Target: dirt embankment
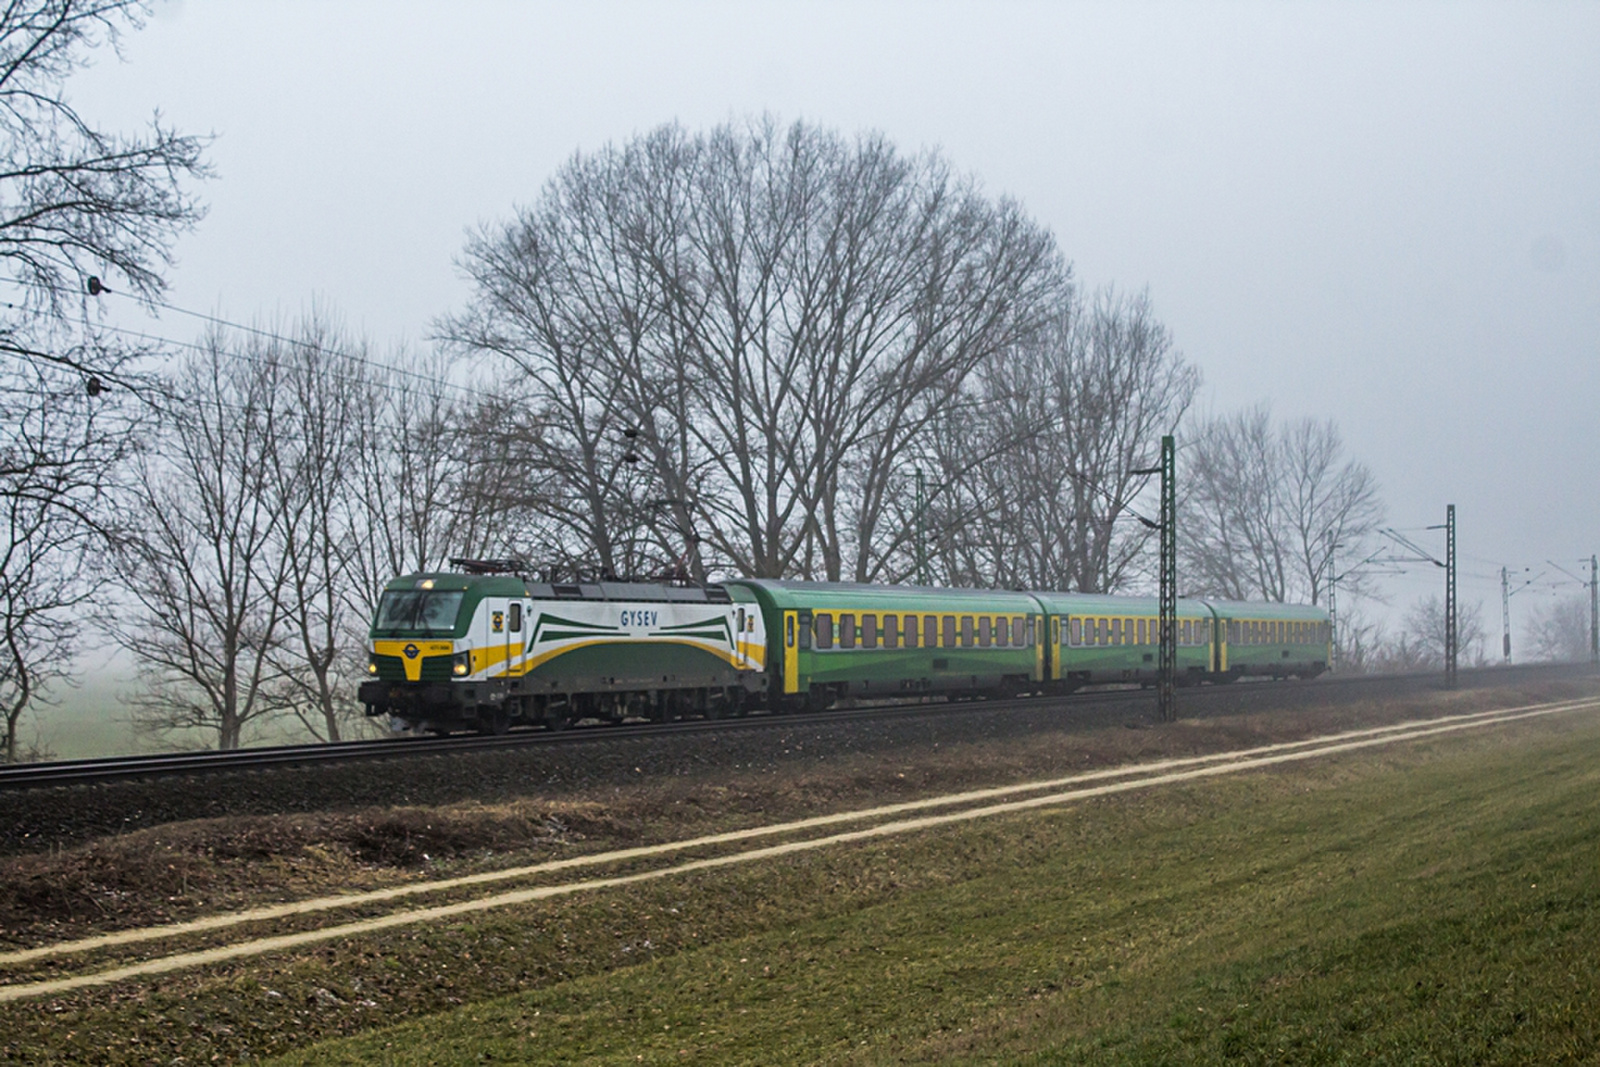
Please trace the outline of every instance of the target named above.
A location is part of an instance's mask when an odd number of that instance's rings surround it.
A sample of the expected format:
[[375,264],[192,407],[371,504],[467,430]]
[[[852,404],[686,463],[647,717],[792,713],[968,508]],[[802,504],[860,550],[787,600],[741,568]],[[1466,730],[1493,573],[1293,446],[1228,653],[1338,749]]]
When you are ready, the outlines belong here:
[[[507,788],[505,768],[496,769],[491,798],[428,804],[347,803],[335,809],[183,820],[0,860],[0,946],[20,947],[114,929],[174,921],[253,905],[368,889],[754,825],[910,798],[1140,761],[1228,750],[1449,713],[1600,694],[1600,677],[1453,692],[1432,691],[1268,712],[1223,713],[1152,728],[1134,716],[1093,725],[1058,713],[1005,717],[1001,712],[933,715],[905,724],[848,723],[835,730],[774,731],[736,741],[713,739],[719,759],[703,761],[657,753],[599,783],[560,787],[530,776],[519,790]],[[432,761],[428,774],[483,780],[483,756]],[[252,776],[256,789],[292,791],[299,777],[288,774]],[[395,766],[378,764],[350,770],[356,776],[394,776]]]

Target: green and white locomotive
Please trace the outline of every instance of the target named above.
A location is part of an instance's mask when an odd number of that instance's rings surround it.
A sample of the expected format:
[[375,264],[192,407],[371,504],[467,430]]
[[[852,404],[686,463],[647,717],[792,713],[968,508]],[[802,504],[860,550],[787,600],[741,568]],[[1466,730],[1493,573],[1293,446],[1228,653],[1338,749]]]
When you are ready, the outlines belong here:
[[[665,720],[689,716],[720,717],[760,705],[773,710],[826,708],[842,701],[1058,693],[1097,683],[1155,683],[1160,631],[1154,598],[739,579],[699,587],[646,582],[548,582],[531,580],[516,561],[452,561],[457,570],[399,577],[386,586],[372,624],[369,678],[359,690],[369,715],[388,715],[400,725],[439,732],[471,728],[496,734],[517,725],[563,726],[582,721]],[[1223,683],[1248,675],[1276,678],[1316,676],[1328,667],[1331,635],[1327,613],[1315,607],[1186,599],[1179,602],[1176,641],[1180,684]]]
[[587,719],[615,720],[630,717],[659,720],[690,714],[715,716],[737,712],[765,688],[765,637],[752,596],[740,589],[721,586],[690,587],[640,582],[539,582],[523,576],[516,562],[452,560],[458,571],[408,575],[391,581],[383,591],[372,626],[369,676],[358,693],[370,716],[388,715],[408,727],[440,732],[471,728],[498,734],[516,725],[564,725]]

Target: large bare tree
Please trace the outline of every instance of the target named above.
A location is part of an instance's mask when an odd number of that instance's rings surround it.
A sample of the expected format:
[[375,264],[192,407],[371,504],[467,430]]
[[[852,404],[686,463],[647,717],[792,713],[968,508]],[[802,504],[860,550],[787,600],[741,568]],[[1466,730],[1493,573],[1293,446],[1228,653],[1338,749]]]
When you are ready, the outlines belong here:
[[1108,286],[1087,300],[1075,295],[1063,303],[1049,329],[988,361],[979,376],[981,402],[974,413],[953,413],[936,460],[952,503],[966,503],[945,516],[940,545],[949,558],[950,576],[957,583],[1112,593],[1146,572],[1150,528],[1137,520],[1135,505],[1150,479],[1133,472],[1156,465],[1161,435],[1173,432],[1189,407],[1200,380],[1199,372],[1174,350],[1168,330],[1155,318],[1147,293],[1129,297]]
[[468,309],[442,323],[441,333],[465,351],[507,358],[523,375],[531,468],[560,488],[543,502],[604,569],[618,571],[677,556],[698,576],[713,564],[754,576],[881,577],[901,531],[882,525],[906,450],[961,393],[963,381],[981,361],[1039,329],[1069,277],[1050,237],[1009,201],[990,201],[933,155],[904,157],[880,137],[846,138],[800,123],[784,128],[768,118],[692,136],[673,126],[570,162],[513,222],[479,232],[461,260],[477,291]]
[[182,403],[155,450],[139,462],[125,538],[120,542],[119,569],[136,610],[115,615],[115,639],[142,664],[145,688],[132,704],[137,724],[156,732],[195,731],[211,736],[220,749],[239,748],[248,726],[275,710],[268,691],[278,672],[271,655],[283,629],[283,591],[290,586],[281,545],[283,516],[272,490],[278,419],[286,419],[293,401],[280,355],[272,342],[252,337],[241,344],[214,330],[185,363],[173,386]]
[[84,594],[83,561],[110,519],[102,504],[116,465],[131,445],[152,382],[141,370],[142,350],[101,327],[99,295],[111,290],[149,302],[160,294],[173,239],[200,219],[201,209],[183,185],[205,175],[201,139],[180,135],[158,119],[134,135],[100,131],[67,101],[65,84],[96,48],[115,47],[120,34],[139,25],[148,6],[135,0],[18,0],[0,6],[0,275],[8,291],[0,301],[0,500],[4,635],[0,667],[7,723],[0,747],[7,759],[16,756],[16,724],[31,702],[40,697],[74,655],[75,609]]

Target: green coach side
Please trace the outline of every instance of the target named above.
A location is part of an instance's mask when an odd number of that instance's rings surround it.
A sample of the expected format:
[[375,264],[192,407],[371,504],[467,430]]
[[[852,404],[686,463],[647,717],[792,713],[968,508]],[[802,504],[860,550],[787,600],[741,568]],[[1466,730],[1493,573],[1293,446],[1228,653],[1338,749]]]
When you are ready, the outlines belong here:
[[1226,639],[1222,669],[1230,678],[1245,675],[1273,677],[1313,677],[1328,669],[1331,633],[1329,614],[1323,608],[1304,605],[1211,600],[1206,602],[1215,614]]
[[747,588],[761,605],[767,633],[769,692],[775,702],[824,707],[843,697],[890,697],[934,693],[1025,691],[1044,681],[1043,610],[1031,594],[999,591],[741,579],[725,582],[728,588]]
[[[1117,682],[1153,683],[1159,673],[1159,601],[1152,597],[1129,597],[1064,593],[1035,593],[1050,618],[1048,646],[1049,680],[1068,687]],[[1177,666],[1180,681],[1197,681],[1215,671],[1213,614],[1203,601],[1181,598],[1177,605]]]

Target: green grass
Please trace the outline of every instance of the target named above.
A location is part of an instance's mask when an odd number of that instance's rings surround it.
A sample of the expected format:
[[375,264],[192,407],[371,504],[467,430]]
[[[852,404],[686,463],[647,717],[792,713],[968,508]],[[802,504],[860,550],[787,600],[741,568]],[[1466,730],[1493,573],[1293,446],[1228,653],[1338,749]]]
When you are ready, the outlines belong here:
[[[285,1063],[538,1061],[1171,1063],[1276,1062],[1535,1063],[1593,1060],[1600,1043],[1600,731],[1587,722],[1569,730],[1527,729],[1513,745],[1483,738],[1393,756],[1368,756],[1279,775],[1219,781],[940,833],[741,874],[712,896],[746,915],[655,946],[642,944],[638,914],[664,919],[671,902],[711,888],[697,881],[589,901],[616,929],[607,959],[516,993],[305,1049]],[[851,885],[852,868],[870,867],[870,884]]]
[[416,927],[119,987],[0,1006],[0,1062],[232,1062],[280,1054],[286,1063],[616,1062],[1057,1063],[1385,1062],[1502,1063],[1594,1061],[1600,1047],[1600,767],[1600,721],[1577,717],[1100,800],[1095,802],[485,913],[467,922]]

